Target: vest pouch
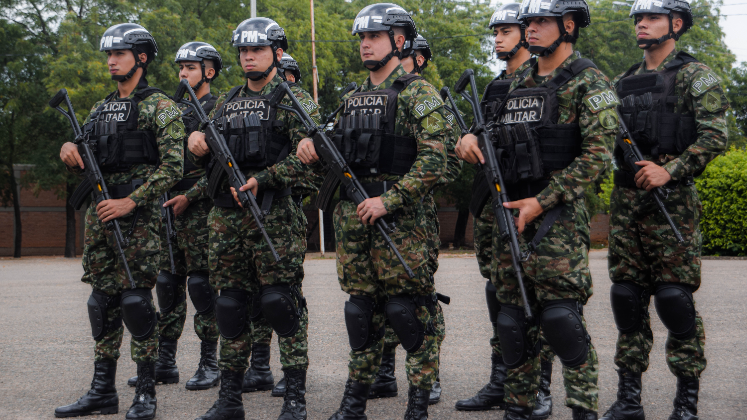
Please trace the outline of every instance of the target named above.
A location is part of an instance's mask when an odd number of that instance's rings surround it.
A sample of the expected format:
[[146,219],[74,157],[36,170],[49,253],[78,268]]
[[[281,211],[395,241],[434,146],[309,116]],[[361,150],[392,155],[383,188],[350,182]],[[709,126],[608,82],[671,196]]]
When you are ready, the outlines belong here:
[[123,154],[124,150],[124,144],[121,133],[101,135],[97,140],[95,150],[99,166],[102,171],[113,170],[118,169],[120,158]]
[[579,126],[575,124],[554,124],[537,130],[542,158],[543,171],[546,176],[554,171],[564,169],[570,165],[582,152],[580,139],[581,135]]
[[520,181],[527,180],[536,180],[543,179],[542,156],[539,140],[535,132],[525,123],[520,123],[513,126],[511,130],[515,145],[516,170]]

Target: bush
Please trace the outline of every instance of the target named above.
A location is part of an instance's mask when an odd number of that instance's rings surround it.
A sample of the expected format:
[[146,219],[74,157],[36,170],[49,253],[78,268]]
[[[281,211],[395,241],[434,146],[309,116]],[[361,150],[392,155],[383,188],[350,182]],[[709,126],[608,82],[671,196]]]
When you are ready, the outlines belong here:
[[747,255],[747,192],[747,152],[743,149],[739,150],[732,147],[729,151],[715,159],[710,163],[704,173],[696,179],[696,186],[703,205],[703,216],[701,222],[701,229],[703,233],[703,254],[708,255],[718,255],[743,256]]

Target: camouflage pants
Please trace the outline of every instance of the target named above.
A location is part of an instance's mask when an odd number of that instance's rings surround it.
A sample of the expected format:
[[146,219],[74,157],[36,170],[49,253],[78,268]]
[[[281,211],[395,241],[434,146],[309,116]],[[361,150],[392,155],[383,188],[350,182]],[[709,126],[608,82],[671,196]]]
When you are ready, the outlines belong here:
[[[428,266],[431,276],[435,276],[435,273],[438,269],[438,260],[440,245],[440,227],[438,219],[438,211],[433,194],[427,194],[423,201],[424,210],[427,223],[428,247],[429,251]],[[394,332],[388,322],[386,322],[385,344],[384,353],[396,353],[396,347],[400,344],[400,340]],[[440,317],[436,322],[438,334],[439,348],[445,337],[445,324],[443,318],[443,313],[439,311]],[[442,328],[437,327],[442,325]]]
[[[400,295],[431,296],[435,293],[435,287],[431,282],[428,264],[429,253],[428,244],[428,224],[423,206],[418,204],[399,210],[396,215],[396,229],[389,235],[399,251],[415,274],[414,278],[410,280],[402,266],[374,227],[363,225],[357,218],[356,207],[352,202],[342,201],[335,207],[333,220],[337,244],[337,271],[342,290],[350,295],[369,296],[376,303],[373,316],[373,326],[376,331],[384,327],[385,319],[384,306],[388,296]],[[425,304],[417,306],[416,315],[427,331],[421,347],[407,354],[406,369],[410,385],[429,390],[438,373],[439,349],[437,328],[440,306],[436,302],[432,313]],[[385,341],[378,339],[367,349],[350,352],[349,370],[351,378],[357,382],[373,384],[380,365]]]
[[[87,208],[85,219],[85,238],[82,262],[84,270],[82,281],[91,285],[94,291],[102,292],[111,297],[118,298],[122,292],[131,288],[131,284],[127,278],[111,232],[107,230],[97,216],[95,202]],[[153,289],[155,285],[159,266],[159,243],[158,234],[160,214],[156,207],[157,203],[153,202],[138,208],[130,214],[118,219],[123,235],[130,240],[124,250],[132,277],[137,288]],[[124,326],[106,333],[103,338],[94,343],[95,360],[110,359],[118,360],[123,336]],[[158,339],[157,334],[153,334],[143,341],[131,339],[131,356],[134,362],[152,362],[157,358]],[[111,305],[106,312],[107,324],[122,318],[120,305]],[[137,220],[131,235],[130,231],[135,215]]]
[[[589,216],[583,200],[577,200],[562,211],[550,230],[537,247],[536,252],[523,264],[525,285],[528,299],[536,321],[544,305],[552,300],[573,299],[584,305],[593,293],[591,274],[588,265],[588,251],[590,243]],[[589,350],[586,361],[574,368],[563,366],[563,373],[567,406],[578,406],[597,412],[598,406],[598,357],[593,345],[589,342]],[[517,279],[512,267],[508,244],[502,243],[498,229],[494,226],[492,272],[494,276],[493,281],[498,290],[498,297],[501,304],[523,305]],[[540,358],[538,354],[528,359],[523,365],[509,371],[504,386],[506,393],[505,402],[516,405],[533,407],[535,403],[540,371]],[[523,249],[533,237],[545,217],[541,216],[527,226],[518,240]],[[528,329],[527,335],[530,345],[540,340],[540,324],[535,321]]]
[[[202,199],[190,204],[185,212],[176,217],[174,222],[177,235],[176,243],[172,243],[174,262],[176,270],[175,274],[182,277],[184,281],[180,282],[175,292],[175,296],[183,296],[186,292],[186,276],[196,272],[208,273],[208,247],[209,231],[207,223],[208,215],[212,206],[212,200]],[[170,313],[162,313],[159,322],[159,333],[161,337],[177,341],[181,336],[186,319],[187,305],[186,299],[178,304]],[[197,335],[202,341],[217,342],[219,336],[215,319],[215,312],[204,314],[194,314],[194,328]],[[162,225],[161,230],[161,251],[160,255],[161,263],[160,269],[167,272],[171,271],[170,259],[167,245],[166,230]],[[171,195],[172,198],[185,192],[176,192]]]
[[[303,216],[291,197],[287,196],[274,201],[269,214],[265,216],[264,225],[281,260],[276,263],[250,212],[242,209],[213,207],[207,219],[210,227],[209,252],[210,279],[216,290],[237,289],[246,291],[251,295],[259,293],[262,286],[285,284],[293,286],[302,297],[303,263],[306,243],[303,226]],[[219,368],[223,370],[243,371],[247,368],[252,344],[252,325],[250,318],[252,311],[252,298],[247,301],[245,329],[236,339],[221,339]],[[308,369],[308,342],[307,338],[308,314],[303,302],[296,302],[297,307],[302,306],[300,324],[297,333],[290,337],[279,337],[282,369]]]
[[[608,269],[613,282],[632,282],[642,287],[651,294],[657,285],[665,283],[679,283],[691,286],[693,291],[699,288],[701,280],[701,256],[702,236],[699,226],[702,209],[695,186],[680,185],[664,202],[674,222],[685,240],[684,244],[679,245],[670,227],[646,191],[615,186],[611,198]],[[696,311],[696,333],[693,338],[685,340],[677,339],[669,335],[666,342],[666,359],[670,370],[675,376],[690,377],[699,377],[706,367],[707,361],[704,353],[705,337],[702,320]],[[617,366],[636,372],[645,372],[649,364],[649,354],[653,345],[653,335],[651,330],[649,310],[650,298],[642,302],[643,316],[641,328],[631,333],[619,333],[614,360]]]

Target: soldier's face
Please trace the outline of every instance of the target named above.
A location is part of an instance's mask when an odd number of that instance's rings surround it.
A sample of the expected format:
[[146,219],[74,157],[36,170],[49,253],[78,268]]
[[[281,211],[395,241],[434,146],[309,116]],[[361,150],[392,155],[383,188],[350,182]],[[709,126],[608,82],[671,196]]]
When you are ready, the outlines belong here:
[[[669,16],[666,14],[637,14],[635,17],[635,23],[636,40],[646,40],[657,39],[666,35],[669,33]],[[673,30],[678,33],[682,26],[682,18],[675,17],[672,22]]]
[[130,50],[110,50],[106,51],[108,58],[107,62],[110,74],[113,75],[126,75],[135,65],[135,60],[133,52]]
[[[260,71],[264,71],[268,69],[273,62],[273,52],[271,46],[246,46],[242,47],[239,47],[239,55],[243,72]],[[279,48],[278,51],[282,51]]]
[[532,17],[527,19],[527,41],[530,46],[548,47],[560,37],[560,31],[555,17],[540,17]]
[[189,82],[190,86],[196,86],[202,79],[202,70],[199,62],[179,62],[179,76],[180,80],[185,79]]
[[510,52],[521,40],[521,26],[517,24],[507,24],[505,25],[501,25],[495,26],[493,31],[495,38],[494,42],[495,46],[495,53]]
[[358,34],[360,39],[360,54],[363,61],[371,60],[378,61],[384,59],[384,57],[392,51],[391,43],[387,32],[383,31],[376,32],[363,32]]

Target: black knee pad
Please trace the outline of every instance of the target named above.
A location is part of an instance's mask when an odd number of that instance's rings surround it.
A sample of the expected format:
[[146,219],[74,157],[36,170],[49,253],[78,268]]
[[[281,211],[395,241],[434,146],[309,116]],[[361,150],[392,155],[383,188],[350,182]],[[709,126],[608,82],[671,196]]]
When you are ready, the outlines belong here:
[[610,290],[610,298],[612,310],[617,328],[622,333],[630,333],[639,330],[642,324],[643,307],[650,298],[645,288],[627,280],[623,282],[613,283]]
[[259,321],[263,316],[262,312],[261,293],[257,293],[253,295],[252,302],[252,309],[250,315],[250,320],[253,322]]
[[497,288],[493,285],[491,281],[487,281],[485,288],[486,300],[490,319],[491,323],[495,324],[497,319],[498,313],[500,309],[500,304],[497,298]]
[[400,340],[404,350],[408,352],[413,352],[419,349],[422,344],[425,337],[425,330],[424,326],[417,316],[417,306],[416,301],[417,297],[413,295],[397,295],[390,296],[385,308],[386,315],[393,330]]
[[504,362],[508,368],[516,368],[524,364],[530,355],[534,355],[537,353],[536,346],[532,346],[527,336],[529,325],[522,307],[510,304],[501,304],[496,320],[496,326],[501,345]]
[[681,340],[693,338],[696,332],[695,311],[691,286],[673,283],[661,284],[656,286],[654,298],[655,306],[660,319],[673,337]]
[[87,303],[89,318],[91,325],[93,338],[98,341],[111,331],[118,329],[122,326],[122,320],[121,316],[117,318],[110,323],[107,322],[107,312],[109,308],[118,306],[120,301],[120,295],[110,297],[103,292],[94,290],[90,296]]
[[589,338],[582,321],[583,305],[573,299],[548,300],[543,309],[541,315],[541,327],[546,340],[563,364],[567,367],[577,367],[585,362],[589,351]]
[[268,322],[276,333],[281,337],[291,337],[295,335],[299,328],[300,324],[300,312],[299,307],[296,303],[297,296],[292,290],[291,286],[287,284],[264,286],[261,289],[261,302],[262,312]]
[[158,300],[159,308],[162,314],[167,314],[173,311],[178,305],[186,300],[186,296],[184,292],[178,295],[179,287],[183,285],[185,280],[184,276],[175,275],[165,270],[161,270],[158,275],[155,290],[156,288],[156,295]]
[[151,290],[146,288],[137,288],[124,291],[121,298],[121,307],[123,320],[134,339],[140,341],[150,338],[157,326],[157,318],[155,310],[153,306],[153,299]]
[[215,293],[209,281],[208,273],[204,272],[194,272],[189,278],[187,285],[191,300],[197,313],[201,315],[210,313],[214,310],[215,300]]
[[246,311],[248,300],[250,297],[248,292],[240,289],[223,289],[215,300],[216,321],[220,334],[227,339],[234,339],[240,336],[244,332],[246,325]]
[[348,301],[345,302],[344,311],[346,325],[351,349],[357,351],[368,349],[376,341],[380,340],[384,332],[383,328],[376,330],[373,324],[373,317],[376,305],[372,297],[364,296],[351,295]]

